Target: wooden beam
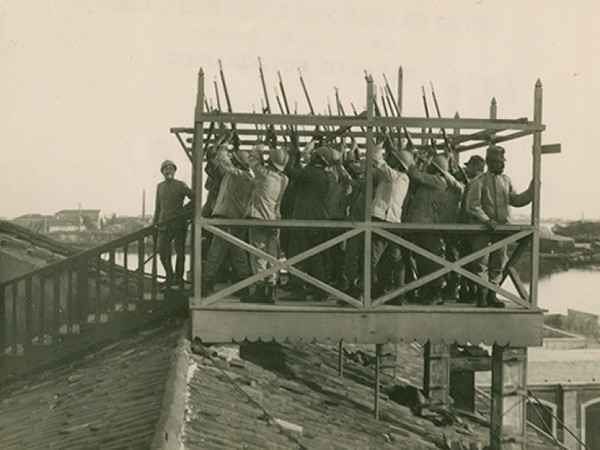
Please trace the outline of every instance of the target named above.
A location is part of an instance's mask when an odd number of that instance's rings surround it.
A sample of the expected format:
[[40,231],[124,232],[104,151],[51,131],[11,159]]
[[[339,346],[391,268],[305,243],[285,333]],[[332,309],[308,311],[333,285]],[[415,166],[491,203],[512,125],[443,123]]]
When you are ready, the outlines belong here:
[[490,449],[495,450],[526,450],[526,405],[527,393],[526,379],[527,347],[505,347],[494,344],[492,354],[492,399],[490,437]]
[[439,342],[435,343],[427,342],[424,348],[424,371],[423,386],[425,395],[433,406],[449,406],[450,402],[450,346],[444,342]]
[[531,122],[526,119],[499,119],[492,121],[488,119],[464,118],[459,119],[449,118],[397,117],[376,116],[362,118],[359,116],[335,116],[280,114],[227,113],[211,114],[205,113],[196,117],[197,121],[220,123],[253,124],[265,125],[270,124],[276,125],[280,124],[284,125],[344,127],[354,126],[361,127],[374,127],[395,128],[399,127],[432,128],[453,128],[487,130],[494,130],[498,131],[511,129],[516,130],[544,131],[546,126]]
[[223,343],[240,342],[245,339],[284,342],[313,341],[338,343],[341,338],[346,343],[380,344],[418,341],[423,344],[428,341],[435,342],[457,342],[463,345],[470,341],[483,342],[489,345],[495,342],[521,346],[541,346],[541,331],[543,323],[542,311],[515,310],[511,311],[475,308],[421,307],[421,312],[413,312],[405,307],[366,311],[361,309],[317,306],[310,308],[306,306],[257,305],[233,302],[227,305],[220,305],[216,308],[191,307],[193,335],[205,342]]
[[452,356],[451,361],[451,371],[491,371],[491,356],[483,356],[479,357],[471,356],[460,356],[458,357]]

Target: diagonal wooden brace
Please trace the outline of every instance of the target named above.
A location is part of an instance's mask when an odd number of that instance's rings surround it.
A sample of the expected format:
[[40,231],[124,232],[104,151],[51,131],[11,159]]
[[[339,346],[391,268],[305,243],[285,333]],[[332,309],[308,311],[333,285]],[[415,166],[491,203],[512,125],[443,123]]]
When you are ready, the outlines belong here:
[[528,308],[531,306],[520,298],[498,286],[492,284],[467,270],[461,267],[505,246],[513,242],[518,241],[532,234],[530,230],[522,231],[496,242],[485,248],[470,254],[454,262],[450,262],[441,257],[430,252],[405,239],[381,229],[372,230],[379,235],[399,245],[423,256],[439,264],[443,267],[398,289],[388,293],[373,302],[373,306],[377,306],[399,295],[422,286],[447,273],[454,271],[498,293],[523,306]]

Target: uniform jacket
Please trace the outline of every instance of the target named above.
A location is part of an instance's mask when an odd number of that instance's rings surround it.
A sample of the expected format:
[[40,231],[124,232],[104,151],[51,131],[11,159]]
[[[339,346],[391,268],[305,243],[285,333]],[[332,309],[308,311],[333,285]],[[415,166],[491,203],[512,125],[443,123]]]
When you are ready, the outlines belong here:
[[410,208],[407,214],[407,221],[414,223],[440,223],[440,217],[446,191],[447,187],[447,182],[443,177],[437,174],[430,174],[425,172],[414,166],[409,169],[409,176],[416,186],[415,194],[411,202]]
[[289,167],[285,170],[288,175],[297,185],[296,197],[292,214],[292,219],[313,219],[320,220],[329,218],[326,201],[328,193],[332,175],[322,167],[309,166],[303,167]]
[[218,191],[218,195],[212,213],[213,216],[219,216],[229,218],[243,218],[247,210],[253,189],[253,178],[249,171],[239,169],[233,165],[227,153],[226,148],[219,151],[214,163],[221,169],[224,174]]
[[373,157],[374,175],[379,178],[372,205],[372,216],[381,220],[394,223],[400,223],[402,215],[402,208],[408,189],[409,179],[407,174],[396,170],[390,167],[383,158],[383,149],[377,145],[374,150]]
[[252,168],[250,172],[253,177],[253,183],[254,187],[246,213],[246,217],[264,220],[277,220],[281,219],[281,215],[280,208],[283,195],[288,183],[288,179],[285,174],[268,165],[264,166],[259,165]]
[[183,203],[186,197],[193,199],[194,195],[193,191],[183,182],[179,180],[174,179],[170,180],[165,180],[159,183],[157,187],[154,221],[155,223],[164,221],[179,215],[183,213]]
[[529,189],[520,194],[516,193],[508,176],[503,174],[495,175],[488,171],[475,179],[469,187],[466,197],[466,210],[471,221],[475,223],[484,223],[489,220],[493,220],[500,224],[504,224],[508,223],[510,214],[510,206],[518,207],[527,205],[533,199]]

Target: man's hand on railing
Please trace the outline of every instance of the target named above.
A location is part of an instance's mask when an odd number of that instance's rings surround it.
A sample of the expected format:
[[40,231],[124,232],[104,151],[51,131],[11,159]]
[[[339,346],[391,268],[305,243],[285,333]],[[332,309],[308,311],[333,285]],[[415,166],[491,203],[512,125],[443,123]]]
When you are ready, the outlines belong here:
[[496,221],[489,219],[491,220],[486,221],[484,224],[489,230],[494,231],[497,229],[498,224]]

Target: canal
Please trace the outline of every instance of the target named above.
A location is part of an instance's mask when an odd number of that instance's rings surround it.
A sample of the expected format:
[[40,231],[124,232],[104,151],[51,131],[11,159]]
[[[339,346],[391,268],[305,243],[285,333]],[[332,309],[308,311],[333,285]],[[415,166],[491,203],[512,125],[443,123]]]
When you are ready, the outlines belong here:
[[575,268],[545,276],[539,279],[538,286],[539,291],[538,298],[538,303],[541,308],[546,309],[551,313],[567,314],[567,309],[574,309],[600,315],[600,266],[591,266],[586,268]]

